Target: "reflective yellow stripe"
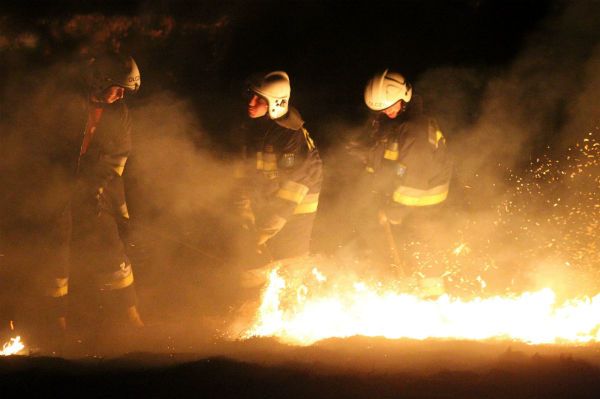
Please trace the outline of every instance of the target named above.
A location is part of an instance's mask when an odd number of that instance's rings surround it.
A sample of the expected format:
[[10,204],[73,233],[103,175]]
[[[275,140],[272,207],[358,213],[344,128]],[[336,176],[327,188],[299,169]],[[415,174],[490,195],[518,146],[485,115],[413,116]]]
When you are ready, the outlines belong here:
[[367,166],[365,170],[369,173],[375,173],[375,171],[372,167],[368,166]]
[[445,143],[445,139],[442,132],[439,127],[437,123],[434,119],[430,119],[429,122],[429,129],[428,127],[429,134],[428,141],[436,148],[440,147],[439,146],[439,142]]
[[398,158],[398,151],[396,150],[388,150],[386,149],[384,154],[384,158],[390,160],[397,160]]
[[396,189],[393,195],[393,200],[398,203],[408,206],[423,206],[434,205],[443,202],[447,197],[449,188],[449,184],[447,183],[428,190],[421,190],[405,186],[401,186]]
[[286,180],[278,191],[276,195],[279,198],[290,201],[300,204],[306,195],[309,190],[307,186],[290,180]]
[[319,198],[319,193],[314,194],[310,194],[306,195],[304,199],[294,210],[294,214],[304,214],[313,213],[317,211]]
[[123,156],[119,155],[113,156],[107,155],[103,157],[104,161],[108,163],[116,173],[120,176],[123,174],[124,168],[127,161],[127,156]]
[[46,290],[46,296],[48,296],[56,298],[64,296],[68,294],[68,278],[56,278],[53,282],[52,287],[48,287]]
[[436,133],[436,147],[441,139],[445,144],[445,139],[441,131],[439,130],[437,130]]
[[124,203],[119,206],[119,212],[120,216],[126,219],[130,219],[129,218],[128,208],[126,203]]
[[384,158],[389,160],[393,160],[394,161],[398,159],[398,142],[393,142],[389,144],[385,150],[384,154]]
[[308,131],[303,127],[302,126],[302,131],[306,142],[309,149],[309,151],[313,151],[316,147],[314,143],[314,142],[310,136]]
[[277,171],[277,165],[276,154],[272,153],[267,153],[257,152],[257,162],[256,166],[257,170],[272,171]]
[[101,291],[107,291],[120,289],[125,288],[131,285],[134,281],[131,265],[123,262],[120,266],[120,270],[113,273],[110,273],[99,275],[97,280]]
[[262,152],[257,152],[256,155],[256,169],[258,170],[262,170],[264,169],[263,156]]

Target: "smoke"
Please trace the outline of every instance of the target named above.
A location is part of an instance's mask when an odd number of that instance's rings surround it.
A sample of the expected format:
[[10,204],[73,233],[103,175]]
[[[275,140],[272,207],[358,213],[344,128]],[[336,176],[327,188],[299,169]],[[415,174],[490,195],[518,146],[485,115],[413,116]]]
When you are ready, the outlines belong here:
[[[211,51],[203,62],[209,66],[219,62],[220,49],[210,44],[220,40],[227,27],[227,20],[218,18],[216,23],[178,21],[176,29],[173,17],[132,17],[93,14],[63,18],[31,20],[19,27],[11,17],[3,17],[0,35],[0,53],[3,57],[0,104],[1,176],[0,275],[0,334],[3,340],[11,319],[34,340],[34,331],[45,317],[40,302],[40,282],[58,266],[63,267],[69,264],[65,249],[69,242],[59,222],[71,196],[82,131],[86,119],[85,98],[79,91],[86,58],[98,52],[136,47],[136,56],[145,84],[141,93],[128,99],[133,122],[133,147],[124,175],[132,226],[128,254],[132,258],[142,312],[150,324],[165,323],[169,328],[185,319],[200,326],[197,315],[205,315],[212,297],[207,293],[237,256],[237,237],[228,228],[230,214],[229,193],[233,183],[231,163],[217,151],[209,151],[210,141],[198,119],[198,103],[160,88],[159,79],[164,85],[178,86],[170,72],[178,68],[170,57],[156,64],[155,75],[147,65],[146,56],[172,45],[173,38],[197,41]],[[87,324],[98,310],[91,299],[82,294],[89,281],[82,280],[77,270],[71,270],[71,326],[75,332],[86,334]],[[168,72],[164,76],[157,76],[161,67]],[[230,287],[219,289],[227,294]],[[37,338],[46,331],[40,330]]]
[[[205,117],[215,108],[209,96],[185,85],[188,71],[180,65],[193,61],[207,70],[218,70],[227,48],[229,19],[223,16],[207,23],[191,23],[168,17],[109,17],[94,13],[32,24],[25,33],[5,18],[1,20],[0,50],[9,62],[0,67],[3,71],[0,116],[2,207],[1,273],[19,264],[18,278],[26,280],[43,258],[48,228],[69,196],[81,132],[65,129],[60,115],[78,114],[65,106],[71,102],[68,91],[75,64],[46,61],[62,54],[57,44],[68,43],[68,51],[78,55],[93,53],[97,48],[136,49],[144,83],[138,97],[130,99],[133,122],[133,149],[124,174],[134,235],[132,257],[142,312],[159,336],[163,333],[197,336],[222,327],[234,304],[252,293],[239,289],[234,270],[244,244],[231,213],[232,159],[221,146],[227,126],[210,126],[208,120],[220,122],[228,116]],[[464,288],[465,294],[535,288],[573,279],[566,263],[589,272],[598,269],[598,254],[594,255],[598,215],[597,163],[570,181],[559,181],[570,169],[567,148],[582,142],[590,131],[598,135],[600,93],[600,52],[597,3],[563,3],[529,36],[517,58],[505,66],[440,66],[421,73],[415,83],[416,91],[424,97],[426,110],[439,121],[455,160],[455,172],[443,228],[436,231],[444,245],[444,252],[421,253],[422,264],[442,263],[450,273],[448,282]],[[325,179],[313,240],[312,250],[340,257],[348,276],[364,275],[370,266],[355,262],[364,243],[357,243],[354,235],[361,227],[359,218],[373,206],[361,192],[361,159],[340,138],[361,137],[365,126],[333,116],[312,130],[324,160]],[[25,291],[25,284],[4,288],[0,299],[10,302]],[[181,58],[198,39],[206,57]],[[235,112],[233,105],[219,99],[223,115]],[[8,51],[21,51],[19,58],[7,57]],[[561,172],[544,175],[542,166]],[[463,243],[464,253],[451,252]],[[415,252],[409,241],[400,244]],[[526,284],[513,283],[521,277]],[[310,87],[297,90],[310,92]]]
[[[573,275],[573,271],[597,273],[598,259],[587,249],[596,239],[590,233],[599,214],[594,206],[598,196],[597,161],[589,161],[598,155],[593,146],[597,142],[598,110],[598,72],[599,28],[594,22],[599,10],[596,3],[559,3],[553,12],[526,41],[517,58],[504,68],[459,68],[443,67],[430,70],[421,75],[417,84],[449,138],[449,145],[455,157],[454,192],[450,200],[455,206],[458,234],[472,246],[482,252],[482,257],[493,261],[483,261],[480,270],[497,268],[495,279],[509,271],[500,282],[500,286],[512,285],[515,279],[521,279],[529,289],[551,286],[563,291],[568,284],[573,294],[588,293],[581,283],[586,277]],[[445,231],[456,236],[457,230]]]

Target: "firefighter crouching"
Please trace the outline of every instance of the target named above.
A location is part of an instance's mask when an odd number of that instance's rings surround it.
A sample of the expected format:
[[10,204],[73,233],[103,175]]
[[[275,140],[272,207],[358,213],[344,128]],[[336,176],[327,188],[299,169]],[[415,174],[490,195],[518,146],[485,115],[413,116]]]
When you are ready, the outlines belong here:
[[[80,129],[83,134],[76,171],[76,181],[70,204],[71,228],[70,251],[70,266],[94,281],[88,281],[97,292],[97,299],[102,312],[111,312],[115,319],[121,319],[136,327],[144,326],[137,309],[132,268],[122,238],[129,219],[122,176],[131,146],[131,123],[127,107],[122,100],[126,93],[137,91],[141,83],[139,70],[133,58],[114,55],[108,55],[96,59],[92,62],[86,81],[87,91],[85,100],[87,112],[83,110]],[[67,270],[48,281],[47,294],[57,300],[65,299],[69,291],[69,276]]]
[[[410,241],[419,241],[423,248],[435,249],[440,237],[439,225],[441,208],[448,195],[452,168],[452,162],[447,152],[445,138],[435,120],[423,114],[420,98],[413,95],[412,87],[400,73],[387,70],[373,76],[365,86],[364,100],[368,108],[376,112],[370,123],[369,140],[370,144],[366,159],[366,172],[371,178],[371,186],[378,208],[377,219],[384,237],[379,243],[385,243],[385,251],[391,255],[393,263],[399,263],[405,274],[415,273],[416,262],[399,248]],[[421,287],[433,294],[439,293],[444,289],[441,277],[443,270],[423,270],[425,278],[420,280]]]
[[266,256],[267,262],[298,257],[308,254],[311,235],[317,209],[322,179],[322,163],[317,149],[306,128],[298,111],[289,105],[290,94],[291,90],[289,77],[285,72],[277,71],[252,79],[249,83],[247,113],[249,118],[243,126],[244,141],[242,158],[244,159],[237,171],[238,183],[237,208],[243,225],[254,234],[254,246]]

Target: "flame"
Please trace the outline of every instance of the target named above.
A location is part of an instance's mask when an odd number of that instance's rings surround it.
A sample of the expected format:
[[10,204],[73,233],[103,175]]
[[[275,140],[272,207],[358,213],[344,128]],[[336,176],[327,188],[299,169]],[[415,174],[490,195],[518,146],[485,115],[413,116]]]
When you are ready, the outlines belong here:
[[0,356],[9,356],[17,354],[22,351],[25,347],[25,346],[21,340],[21,336],[16,336],[15,338],[11,338],[8,342],[4,344],[1,351],[0,352]]
[[405,338],[416,339],[438,338],[451,339],[510,339],[532,344],[553,343],[586,343],[600,341],[600,295],[569,300],[558,305],[554,290],[548,288],[511,296],[477,297],[467,301],[444,294],[435,299],[424,299],[415,294],[401,293],[385,287],[381,282],[372,284],[362,281],[333,281],[315,268],[306,272],[303,279],[284,278],[285,271],[276,267],[269,272],[267,284],[253,325],[243,334],[243,338],[262,336],[273,336],[286,343],[300,345],[309,345],[320,340],[333,337],[368,336],[379,336],[391,339]]

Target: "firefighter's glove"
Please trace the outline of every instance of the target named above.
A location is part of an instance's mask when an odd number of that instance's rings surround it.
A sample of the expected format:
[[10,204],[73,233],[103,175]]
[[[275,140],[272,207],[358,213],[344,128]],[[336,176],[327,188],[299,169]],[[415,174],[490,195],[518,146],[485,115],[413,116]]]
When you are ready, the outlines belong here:
[[273,237],[283,228],[287,221],[283,218],[277,215],[274,215],[265,222],[260,225],[257,229],[257,239],[256,243],[258,247],[263,246],[267,241]]
[[105,207],[107,201],[106,197],[104,193],[104,188],[100,186],[81,180],[79,180],[76,184],[74,192],[74,199],[75,203],[88,206],[95,205],[99,210]]
[[242,198],[234,202],[234,206],[241,225],[245,230],[253,230],[256,222],[256,218],[254,213],[252,209],[251,202],[248,198]]

